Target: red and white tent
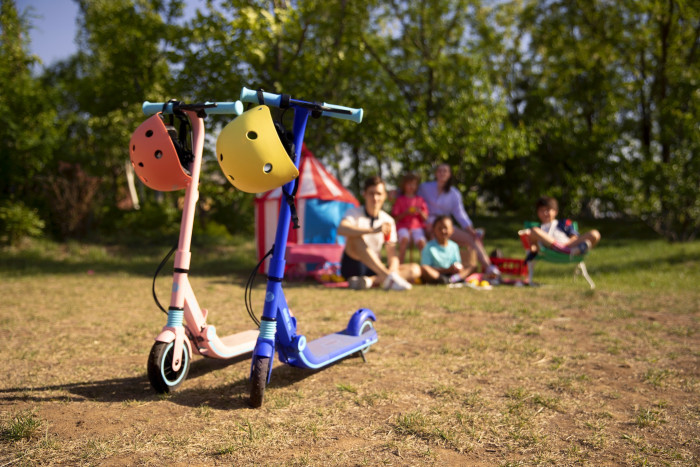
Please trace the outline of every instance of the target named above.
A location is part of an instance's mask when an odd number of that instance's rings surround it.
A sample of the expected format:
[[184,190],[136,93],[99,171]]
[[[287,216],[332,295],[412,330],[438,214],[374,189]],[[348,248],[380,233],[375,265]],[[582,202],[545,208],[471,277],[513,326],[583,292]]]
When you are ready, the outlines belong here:
[[[296,195],[296,206],[300,229],[289,228],[288,244],[334,244],[344,242],[336,235],[338,225],[348,208],[359,205],[358,200],[346,189],[341,184],[304,145],[301,155],[299,184]],[[274,243],[283,189],[280,187],[255,197],[255,223],[257,252],[259,261]],[[267,271],[267,260],[263,267]]]

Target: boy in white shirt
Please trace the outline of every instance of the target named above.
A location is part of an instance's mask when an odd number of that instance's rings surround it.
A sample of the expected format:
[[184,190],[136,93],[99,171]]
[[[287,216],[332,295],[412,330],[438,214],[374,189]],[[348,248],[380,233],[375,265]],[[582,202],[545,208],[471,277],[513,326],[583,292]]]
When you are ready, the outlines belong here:
[[540,227],[535,227],[521,231],[529,237],[531,250],[526,261],[533,259],[541,245],[547,248],[567,254],[576,255],[584,254],[601,240],[601,234],[595,229],[582,234],[575,230],[570,219],[557,220],[558,208],[558,203],[555,198],[544,196],[539,198],[536,204],[537,215],[541,223]]
[[[375,283],[380,284],[386,289],[395,290],[405,290],[413,288],[410,282],[421,276],[420,265],[414,263],[400,264],[396,252],[397,233],[394,219],[381,209],[387,197],[384,180],[377,176],[366,179],[363,194],[365,201],[364,206],[349,209],[339,225],[337,233],[347,238],[341,264],[341,275],[349,280],[349,288],[362,289],[372,287]],[[382,246],[386,246],[387,265],[384,265],[381,259]]]

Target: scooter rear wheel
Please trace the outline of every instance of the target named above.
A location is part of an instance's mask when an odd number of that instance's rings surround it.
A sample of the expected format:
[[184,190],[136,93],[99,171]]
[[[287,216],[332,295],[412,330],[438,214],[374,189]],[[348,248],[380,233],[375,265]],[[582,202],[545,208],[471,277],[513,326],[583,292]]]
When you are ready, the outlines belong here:
[[269,372],[270,358],[268,357],[256,357],[251,373],[250,388],[250,396],[249,403],[253,408],[258,408],[262,405],[264,394]]
[[183,356],[182,363],[177,371],[172,368],[174,342],[165,343],[163,342],[155,342],[149,355],[147,366],[149,380],[154,390],[159,394],[168,393],[177,390],[187,377],[190,365],[190,356],[187,344],[183,346]]
[[[374,328],[373,321],[370,319],[366,319],[362,324],[360,327],[360,335],[364,334],[366,332],[370,331]],[[368,345],[360,350],[360,351],[362,353],[363,359],[365,354],[369,351],[371,345]]]

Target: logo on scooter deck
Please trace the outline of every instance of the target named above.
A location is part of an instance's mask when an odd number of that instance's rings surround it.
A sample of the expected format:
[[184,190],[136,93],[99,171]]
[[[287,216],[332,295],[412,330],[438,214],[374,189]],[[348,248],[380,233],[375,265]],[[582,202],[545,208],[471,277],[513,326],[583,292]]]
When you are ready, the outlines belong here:
[[274,293],[270,292],[267,292],[265,299],[266,302],[272,302],[275,298],[275,297]]

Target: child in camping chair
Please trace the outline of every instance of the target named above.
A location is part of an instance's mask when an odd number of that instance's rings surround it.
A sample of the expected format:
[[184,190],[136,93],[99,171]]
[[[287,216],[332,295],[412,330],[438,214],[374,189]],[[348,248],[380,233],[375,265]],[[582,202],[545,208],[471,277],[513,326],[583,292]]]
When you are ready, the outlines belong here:
[[558,208],[558,203],[555,198],[544,196],[538,199],[536,203],[536,213],[542,225],[521,231],[519,234],[528,236],[531,250],[527,256],[526,261],[530,261],[537,255],[540,245],[558,252],[574,256],[583,255],[600,241],[602,235],[596,230],[592,230],[580,235],[574,228],[570,219],[557,220]]

